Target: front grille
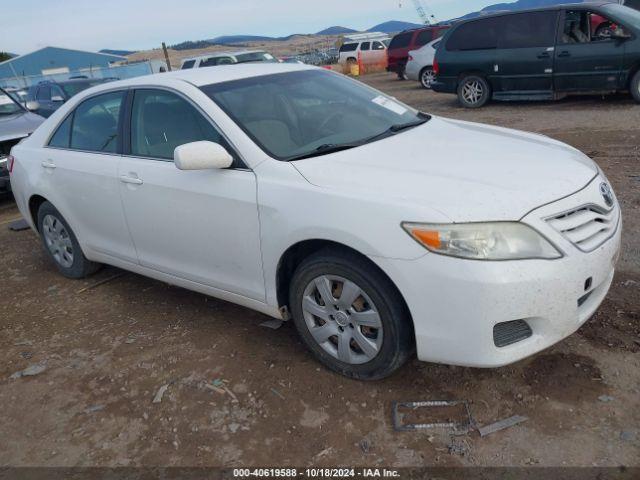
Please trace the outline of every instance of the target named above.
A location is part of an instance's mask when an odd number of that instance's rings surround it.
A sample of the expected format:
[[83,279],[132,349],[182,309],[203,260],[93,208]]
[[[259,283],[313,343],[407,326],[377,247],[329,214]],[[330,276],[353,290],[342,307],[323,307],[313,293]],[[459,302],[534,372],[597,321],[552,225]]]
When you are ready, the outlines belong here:
[[551,218],[547,219],[548,223],[579,249],[585,252],[593,251],[611,237],[617,226],[616,209],[607,210],[599,206],[593,205],[587,205],[561,214]]
[[498,347],[502,347],[516,343],[532,336],[532,330],[526,321],[522,320],[516,320],[512,321],[499,323],[494,326],[493,331],[494,344]]

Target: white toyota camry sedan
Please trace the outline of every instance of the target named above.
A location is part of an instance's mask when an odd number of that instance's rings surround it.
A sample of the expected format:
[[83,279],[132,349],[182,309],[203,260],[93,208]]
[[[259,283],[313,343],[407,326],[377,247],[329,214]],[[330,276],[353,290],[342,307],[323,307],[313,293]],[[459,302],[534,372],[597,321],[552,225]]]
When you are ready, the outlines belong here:
[[52,115],[35,133],[13,148],[9,164],[14,194],[21,212],[41,238],[44,248],[59,271],[68,278],[84,278],[105,263],[251,308],[277,318],[292,319],[311,353],[328,368],[357,379],[379,379],[399,368],[416,351],[419,360],[477,367],[498,367],[532,355],[575,332],[597,309],[611,285],[621,239],[621,210],[605,176],[591,160],[574,148],[539,135],[429,116],[341,74],[302,65],[266,64],[196,69],[109,83],[81,92]]

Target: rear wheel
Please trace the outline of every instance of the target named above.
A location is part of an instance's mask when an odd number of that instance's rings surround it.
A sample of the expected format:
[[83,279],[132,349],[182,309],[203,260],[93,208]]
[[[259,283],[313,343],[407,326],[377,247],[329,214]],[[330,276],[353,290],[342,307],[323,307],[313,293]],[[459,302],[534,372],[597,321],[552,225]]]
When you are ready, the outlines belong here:
[[101,265],[91,261],[85,257],[73,232],[64,218],[50,202],[43,202],[38,211],[38,228],[43,244],[48,255],[62,275],[69,278],[80,279],[95,273]]
[[630,88],[631,93],[636,102],[640,103],[640,71],[639,71],[635,73],[635,74],[632,78]]
[[376,380],[389,376],[406,362],[413,351],[413,337],[409,314],[397,290],[383,274],[365,260],[349,252],[325,250],[307,259],[295,270],[290,290],[290,306],[296,328],[309,349],[318,360],[330,369],[348,377],[363,380]]
[[467,108],[479,108],[485,105],[489,100],[491,96],[491,88],[487,80],[480,76],[474,75],[468,75],[460,81],[457,92],[459,101],[461,105]]
[[436,76],[432,66],[429,66],[422,69],[420,73],[420,82],[423,88],[427,89],[431,89],[432,84],[435,80]]

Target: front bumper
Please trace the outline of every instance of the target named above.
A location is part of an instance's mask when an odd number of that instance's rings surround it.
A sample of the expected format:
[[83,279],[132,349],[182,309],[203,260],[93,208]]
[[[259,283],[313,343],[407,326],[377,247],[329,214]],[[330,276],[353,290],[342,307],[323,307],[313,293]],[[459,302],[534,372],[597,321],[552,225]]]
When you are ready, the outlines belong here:
[[0,157],[0,193],[6,193],[11,191],[11,186],[8,169],[7,168],[7,157]]
[[440,93],[448,93],[453,94],[457,93],[457,78],[445,78],[438,76],[431,86],[433,91]]
[[[474,367],[498,367],[512,363],[536,353],[560,341],[578,330],[595,312],[605,297],[613,280],[615,264],[619,255],[622,225],[619,208],[615,207],[616,225],[612,236],[596,249],[587,253],[580,250],[548,225],[544,218],[576,207],[576,201],[587,202],[593,188],[588,188],[580,193],[536,210],[522,219],[549,238],[564,254],[563,258],[555,260],[528,260],[493,262],[465,260],[429,253],[417,260],[405,260],[372,258],[393,280],[405,298],[413,318],[418,358],[424,361]],[[531,336],[510,345],[497,347],[494,338],[494,326],[503,322],[510,322],[524,319],[531,329]],[[595,180],[596,189],[600,182]]]

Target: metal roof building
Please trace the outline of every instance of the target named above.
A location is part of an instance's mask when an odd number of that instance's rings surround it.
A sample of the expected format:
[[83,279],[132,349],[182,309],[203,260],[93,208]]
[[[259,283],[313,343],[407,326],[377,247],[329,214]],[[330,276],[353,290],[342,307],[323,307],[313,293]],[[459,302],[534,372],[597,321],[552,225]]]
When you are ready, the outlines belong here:
[[83,51],[49,46],[21,56],[15,57],[0,63],[0,78],[21,77],[62,74],[77,71],[106,67],[115,62],[126,61],[125,57],[115,55]]

